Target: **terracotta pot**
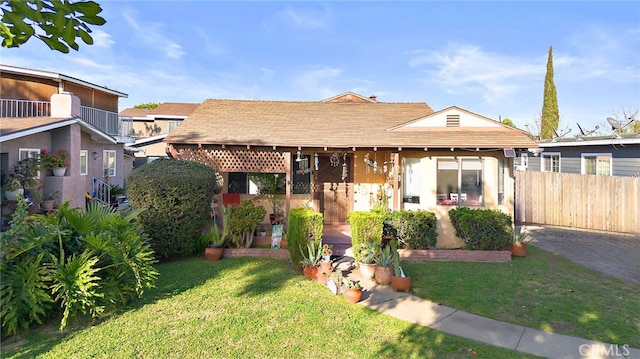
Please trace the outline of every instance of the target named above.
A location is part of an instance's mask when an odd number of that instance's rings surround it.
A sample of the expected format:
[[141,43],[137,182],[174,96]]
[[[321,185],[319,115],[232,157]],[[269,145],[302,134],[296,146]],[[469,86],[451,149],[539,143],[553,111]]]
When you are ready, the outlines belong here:
[[318,282],[326,286],[328,281],[328,272],[323,272],[321,269],[317,271],[316,276]]
[[19,197],[20,198],[22,197],[24,192],[22,188],[19,188],[19,189],[11,191],[5,190],[4,193],[6,199],[12,201],[17,201]]
[[208,248],[205,248],[205,257],[207,260],[214,261],[219,260],[222,256],[223,252],[223,248],[210,247],[206,247]]
[[511,245],[510,243],[510,248],[512,256],[520,257],[524,257],[527,255],[527,251],[526,244],[524,243],[512,243]]
[[45,200],[47,201],[43,201],[40,205],[41,210],[44,211],[51,211],[53,210],[55,205],[55,201],[53,200]]
[[400,292],[398,291],[409,292],[411,285],[411,278],[409,277],[400,277],[393,275],[391,278],[391,284],[393,291]]
[[362,294],[361,290],[357,289],[349,288],[343,293],[344,298],[348,301],[352,303],[356,303],[360,301]]
[[376,264],[359,263],[359,268],[362,278],[367,279],[369,280],[374,278],[375,274],[375,270],[377,266]]
[[385,267],[377,266],[375,270],[375,280],[377,284],[385,285],[389,285],[391,282],[391,278],[394,272],[394,271],[393,267]]
[[332,271],[333,273],[333,263],[332,261],[324,262],[326,261],[321,261],[320,264],[320,268],[319,272],[322,271],[323,271],[328,274],[327,275],[331,274]]
[[316,276],[318,271],[318,267],[314,266],[304,266],[303,271],[304,275],[308,278],[313,279],[311,280],[316,279]]

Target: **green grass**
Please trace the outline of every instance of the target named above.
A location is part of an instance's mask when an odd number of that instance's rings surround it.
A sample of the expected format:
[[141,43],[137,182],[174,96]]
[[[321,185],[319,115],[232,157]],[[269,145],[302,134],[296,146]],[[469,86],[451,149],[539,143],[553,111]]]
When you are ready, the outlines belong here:
[[499,320],[552,332],[611,343],[626,344],[640,349],[640,285],[600,273],[538,248],[528,246],[528,257],[514,259],[508,263],[471,263],[449,262],[403,263],[403,267],[412,278],[412,294],[451,307]]
[[333,296],[326,288],[303,277],[299,270],[290,268],[284,261],[256,258],[239,258],[210,262],[200,259],[191,259],[159,265],[160,278],[155,289],[117,314],[98,322],[85,324],[62,333],[56,331],[54,326],[40,328],[19,339],[13,338],[2,345],[2,357],[11,358],[201,358],[208,357],[231,358],[471,358],[530,358],[530,356],[468,340],[402,321],[347,302],[341,297]]

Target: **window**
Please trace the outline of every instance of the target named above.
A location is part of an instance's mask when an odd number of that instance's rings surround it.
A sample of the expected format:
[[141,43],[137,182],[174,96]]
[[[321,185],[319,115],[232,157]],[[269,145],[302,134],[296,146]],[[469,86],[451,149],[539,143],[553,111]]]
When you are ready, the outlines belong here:
[[108,177],[114,177],[116,174],[116,150],[103,150],[103,176]]
[[88,171],[88,151],[86,150],[80,150],[80,175],[87,175]]
[[415,197],[420,195],[420,159],[405,158],[404,161],[403,171],[404,175],[404,197]]
[[[40,149],[26,148],[20,148],[19,151],[19,163],[23,165],[23,160],[30,158],[39,159],[40,157]],[[37,173],[36,178],[40,178],[40,171],[37,171]]]
[[483,205],[483,164],[481,159],[477,158],[466,158],[464,159],[439,159],[437,163],[437,203],[443,205],[455,205],[478,206]]
[[311,155],[300,155],[299,157],[295,156],[291,162],[291,175],[292,179],[291,188],[291,194],[311,194],[311,169],[310,165],[311,161]]
[[176,128],[180,123],[180,121],[168,121],[168,132],[170,132]]
[[560,153],[543,153],[541,156],[541,172],[554,172],[558,173],[561,172],[560,159]]
[[526,169],[528,166],[528,154],[526,153],[521,153],[520,160],[520,166],[524,167]]
[[601,175],[610,176],[612,173],[612,163],[611,154],[582,154],[582,174]]

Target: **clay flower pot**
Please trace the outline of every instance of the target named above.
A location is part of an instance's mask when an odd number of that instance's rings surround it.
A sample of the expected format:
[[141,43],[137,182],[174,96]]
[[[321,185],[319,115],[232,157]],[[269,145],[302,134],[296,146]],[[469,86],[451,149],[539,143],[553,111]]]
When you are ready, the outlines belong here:
[[393,291],[400,292],[400,291],[405,292],[409,292],[411,285],[411,278],[409,277],[400,277],[393,275],[391,278],[391,284]]
[[375,280],[377,284],[385,285],[389,285],[391,282],[391,277],[393,276],[394,272],[394,271],[393,267],[385,267],[377,266],[375,270]]
[[371,264],[364,263],[360,262],[359,264],[359,268],[362,278],[365,279],[370,280],[374,278],[375,274],[375,270],[377,266],[375,263]]
[[317,275],[318,269],[318,267],[314,266],[306,266],[303,268],[303,272],[306,277],[313,280],[314,278],[315,280]]
[[343,293],[344,298],[348,301],[352,303],[356,303],[360,301],[362,294],[361,290],[357,289],[349,288]]
[[328,277],[329,275],[321,269],[317,271],[316,277],[319,283],[320,283],[326,286],[328,281]]
[[219,260],[222,256],[223,252],[223,248],[212,247],[208,247],[206,248],[205,249],[205,257],[206,259],[211,261],[215,261]]
[[518,243],[514,243],[510,244],[510,248],[512,256],[520,257],[524,257],[527,255],[527,251],[526,244],[524,243],[516,242]]

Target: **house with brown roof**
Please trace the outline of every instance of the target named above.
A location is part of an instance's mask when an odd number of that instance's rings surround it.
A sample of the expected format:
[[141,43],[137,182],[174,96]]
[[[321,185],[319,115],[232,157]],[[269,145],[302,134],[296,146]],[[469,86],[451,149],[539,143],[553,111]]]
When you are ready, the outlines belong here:
[[[132,167],[132,160],[127,163],[123,144],[134,141],[129,135],[132,126],[131,121],[118,115],[118,100],[127,94],[62,74],[51,72],[4,65],[0,65],[0,146],[1,183],[5,183],[13,170],[26,158],[39,156],[44,149],[54,153],[63,148],[69,153],[67,169],[63,177],[55,177],[50,170],[39,172],[39,196],[58,191],[60,200],[70,200],[73,207],[85,207],[85,193],[94,194],[98,192],[97,187],[103,189],[112,185],[124,186],[124,179]],[[99,199],[108,200],[100,192]],[[4,206],[6,201],[2,198]]]
[[180,125],[182,121],[188,117],[195,109],[200,104],[194,103],[183,103],[165,102],[150,110],[146,109],[128,108],[120,112],[121,116],[132,117],[133,129],[132,134],[136,140],[126,147],[132,150],[135,157],[134,168],[158,158],[167,157],[166,150],[166,145],[162,142],[168,133]]
[[278,173],[286,178],[286,209],[307,205],[323,213],[326,224],[346,223],[348,211],[370,210],[380,199],[388,198],[388,207],[392,209],[427,209],[438,215],[439,248],[453,248],[462,246],[460,239],[455,236],[447,212],[455,206],[498,209],[513,215],[514,189],[513,157],[516,150],[538,147],[525,132],[491,119],[457,107],[451,107],[435,112],[425,103],[388,103],[349,92],[321,101],[265,101],[208,99],[196,108],[164,141],[172,157],[205,163],[224,176],[225,182],[223,193],[239,193],[242,200],[252,198],[257,191],[249,173]]

